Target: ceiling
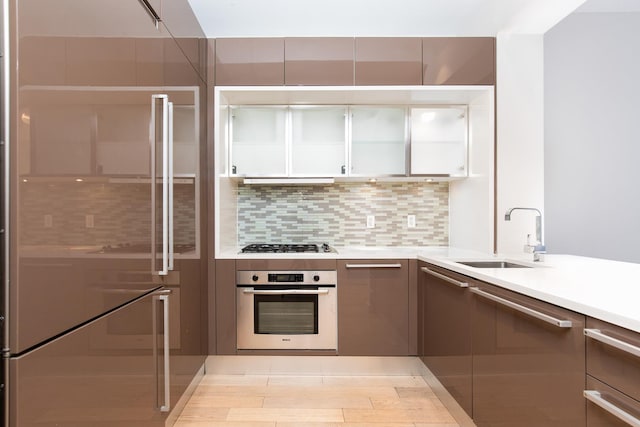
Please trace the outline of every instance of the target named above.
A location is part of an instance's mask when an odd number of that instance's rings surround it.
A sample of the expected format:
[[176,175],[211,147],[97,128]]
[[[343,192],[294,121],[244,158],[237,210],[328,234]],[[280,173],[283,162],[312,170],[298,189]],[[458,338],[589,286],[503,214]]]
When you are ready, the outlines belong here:
[[[394,0],[390,2],[385,0],[189,0],[192,7],[207,37],[258,37],[307,36],[494,36],[501,32],[543,33],[584,3],[584,0]],[[616,0],[599,0],[607,3]],[[633,3],[638,0],[625,0]]]

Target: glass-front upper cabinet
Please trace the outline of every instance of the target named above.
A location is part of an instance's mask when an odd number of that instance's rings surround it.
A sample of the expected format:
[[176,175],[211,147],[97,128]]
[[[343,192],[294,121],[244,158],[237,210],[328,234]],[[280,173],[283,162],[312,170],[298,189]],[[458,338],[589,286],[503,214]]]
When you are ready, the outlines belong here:
[[358,176],[406,175],[406,148],[407,140],[406,107],[351,107],[351,166],[350,175]]
[[319,107],[291,107],[291,176],[322,176],[329,177],[342,175],[346,173],[346,142],[347,138],[346,125],[346,107],[323,106]]
[[287,146],[286,142],[287,114],[287,107],[268,106],[270,107],[250,106],[252,107],[232,107],[231,112],[231,149],[231,175],[250,176],[287,176]]
[[411,108],[411,175],[434,175],[467,176],[467,153],[468,119],[467,108],[463,106],[442,106],[444,107]]

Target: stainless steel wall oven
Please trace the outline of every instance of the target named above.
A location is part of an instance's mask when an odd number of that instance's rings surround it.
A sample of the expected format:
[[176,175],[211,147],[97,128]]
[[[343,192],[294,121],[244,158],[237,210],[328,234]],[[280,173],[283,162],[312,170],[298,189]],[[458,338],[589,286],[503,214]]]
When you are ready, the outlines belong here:
[[337,272],[334,270],[324,271],[237,271],[237,348],[241,350],[268,349],[322,350],[335,350],[337,346]]

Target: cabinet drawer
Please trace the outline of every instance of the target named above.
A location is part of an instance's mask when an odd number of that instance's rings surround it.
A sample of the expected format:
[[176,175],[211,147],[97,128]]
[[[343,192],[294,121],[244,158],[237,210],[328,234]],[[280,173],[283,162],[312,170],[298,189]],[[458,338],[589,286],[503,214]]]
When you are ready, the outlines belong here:
[[[589,393],[592,397],[586,398],[587,402],[587,427],[624,427],[640,425],[640,401],[633,399],[597,380],[587,375],[585,394]],[[620,418],[626,418],[626,421]]]
[[[629,396],[640,401],[640,342],[640,334],[591,318],[587,318],[586,336],[587,374],[600,380]],[[636,350],[634,355],[634,346]]]

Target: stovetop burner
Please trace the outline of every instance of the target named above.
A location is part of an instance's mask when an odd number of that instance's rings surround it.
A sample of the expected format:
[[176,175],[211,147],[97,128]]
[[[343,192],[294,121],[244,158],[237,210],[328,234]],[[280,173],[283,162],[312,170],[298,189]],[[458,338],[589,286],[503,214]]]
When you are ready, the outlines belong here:
[[327,243],[319,245],[315,244],[252,244],[244,247],[241,251],[243,253],[324,253],[337,252],[331,247]]

